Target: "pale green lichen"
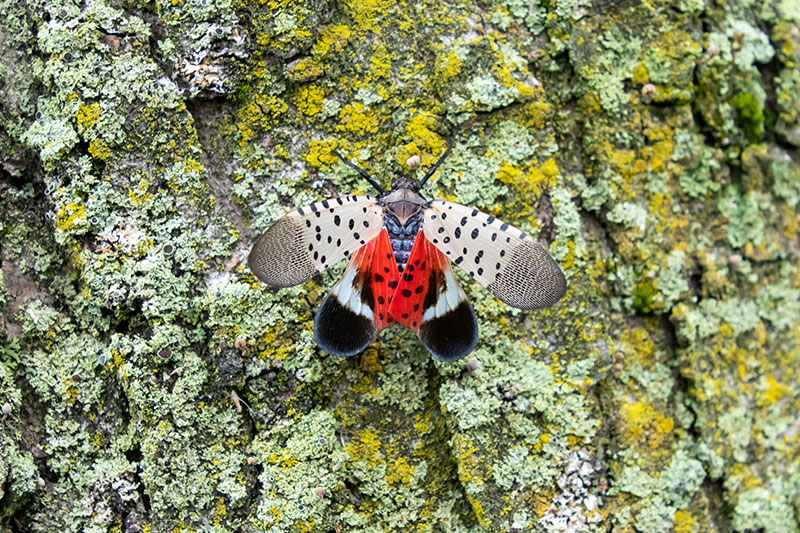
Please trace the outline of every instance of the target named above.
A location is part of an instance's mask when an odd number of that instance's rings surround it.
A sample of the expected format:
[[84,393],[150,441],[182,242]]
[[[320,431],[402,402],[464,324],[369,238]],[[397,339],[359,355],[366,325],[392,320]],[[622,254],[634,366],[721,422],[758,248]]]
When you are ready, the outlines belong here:
[[779,478],[769,483],[770,490],[763,488],[754,488],[744,492],[740,496],[734,509],[731,525],[735,531],[743,531],[759,528],[768,533],[795,532],[800,530],[796,516],[792,493],[797,490],[796,483],[794,487],[783,483]]
[[656,286],[659,292],[658,297],[658,301],[662,303],[665,308],[670,308],[682,298],[689,290],[689,286],[685,272],[685,253],[680,250],[673,250],[667,255],[666,262],[659,271],[655,279]]
[[642,230],[645,230],[648,218],[648,214],[645,208],[636,203],[630,202],[620,202],[611,211],[607,213],[606,218],[611,222],[624,225],[629,228]]
[[722,215],[729,219],[727,234],[728,241],[733,248],[740,248],[750,243],[757,246],[763,242],[765,224],[759,210],[759,198],[758,193],[754,192],[743,194],[735,187],[728,187],[718,201],[717,207]]

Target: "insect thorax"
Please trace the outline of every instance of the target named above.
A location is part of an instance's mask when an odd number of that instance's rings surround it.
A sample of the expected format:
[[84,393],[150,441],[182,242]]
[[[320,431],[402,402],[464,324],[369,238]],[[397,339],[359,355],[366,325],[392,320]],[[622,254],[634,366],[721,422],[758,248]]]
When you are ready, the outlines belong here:
[[423,212],[421,210],[406,220],[404,225],[400,221],[389,209],[384,212],[384,224],[387,230],[398,268],[400,272],[403,272],[411,252],[417,233],[421,227],[423,220]]

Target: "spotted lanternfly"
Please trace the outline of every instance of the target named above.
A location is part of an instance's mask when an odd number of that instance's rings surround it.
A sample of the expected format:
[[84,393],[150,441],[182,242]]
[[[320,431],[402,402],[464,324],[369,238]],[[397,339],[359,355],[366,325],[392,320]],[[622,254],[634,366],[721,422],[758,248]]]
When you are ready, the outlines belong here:
[[378,198],[368,195],[336,197],[300,208],[280,218],[258,239],[249,256],[248,264],[258,279],[274,287],[287,287],[300,284],[348,256],[350,261],[343,275],[323,302],[315,317],[314,332],[317,343],[324,351],[341,356],[351,356],[364,350],[380,330],[399,322],[416,332],[420,340],[433,356],[444,361],[454,361],[468,355],[476,346],[478,329],[473,310],[449,265],[452,261],[504,302],[520,309],[540,309],[555,303],[565,294],[566,284],[562,271],[540,244],[516,228],[476,209],[440,199],[427,201],[418,192],[447,156],[447,150],[418,183],[412,177],[400,176],[392,182],[392,190],[387,192],[366,172],[334,152],[336,156],[370,182],[380,194]]

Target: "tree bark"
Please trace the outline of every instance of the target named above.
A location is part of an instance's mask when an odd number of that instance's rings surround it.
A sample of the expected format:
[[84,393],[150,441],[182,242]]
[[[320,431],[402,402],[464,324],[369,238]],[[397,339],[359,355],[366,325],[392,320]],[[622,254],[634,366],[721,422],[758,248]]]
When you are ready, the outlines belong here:
[[[800,292],[798,231],[800,191],[800,9],[796,1],[722,2],[707,0],[491,0],[476,2],[104,0],[83,3],[1,0],[0,151],[0,322],[0,529],[4,531],[205,531],[338,532],[417,531],[800,531]],[[257,282],[245,263],[254,239],[285,211],[339,194],[371,193],[369,184],[330,153],[336,148],[387,186],[395,175],[424,172],[449,145],[453,151],[422,193],[474,206],[540,239],[567,274],[568,294],[554,306],[536,313],[513,310],[458,273],[479,320],[479,341],[471,357],[451,364],[433,360],[409,330],[386,329],[364,353],[348,359],[325,354],[313,342],[313,315],[342,270],[341,264],[297,288],[275,290]]]

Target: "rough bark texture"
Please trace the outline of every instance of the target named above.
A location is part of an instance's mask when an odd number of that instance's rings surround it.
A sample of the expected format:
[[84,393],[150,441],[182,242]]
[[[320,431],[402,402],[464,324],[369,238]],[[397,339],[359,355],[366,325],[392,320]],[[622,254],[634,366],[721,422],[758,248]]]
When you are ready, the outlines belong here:
[[[0,530],[21,532],[190,531],[354,532],[405,531],[798,531],[800,515],[800,317],[799,288],[800,3],[796,0],[482,0],[475,2],[360,0],[91,0],[0,0],[0,156],[0,238],[2,270],[0,289]],[[474,362],[435,363],[408,330],[386,330],[365,353],[348,361],[321,353],[312,340],[313,315],[338,271],[294,289],[273,290],[256,282],[243,261],[256,236],[288,209],[336,194],[370,191],[366,183],[330,154],[336,147],[386,183],[416,154],[429,166],[449,143],[455,148],[426,192],[478,207],[541,238],[568,275],[568,295],[555,307],[536,313],[514,311],[465,281],[482,329]]]

